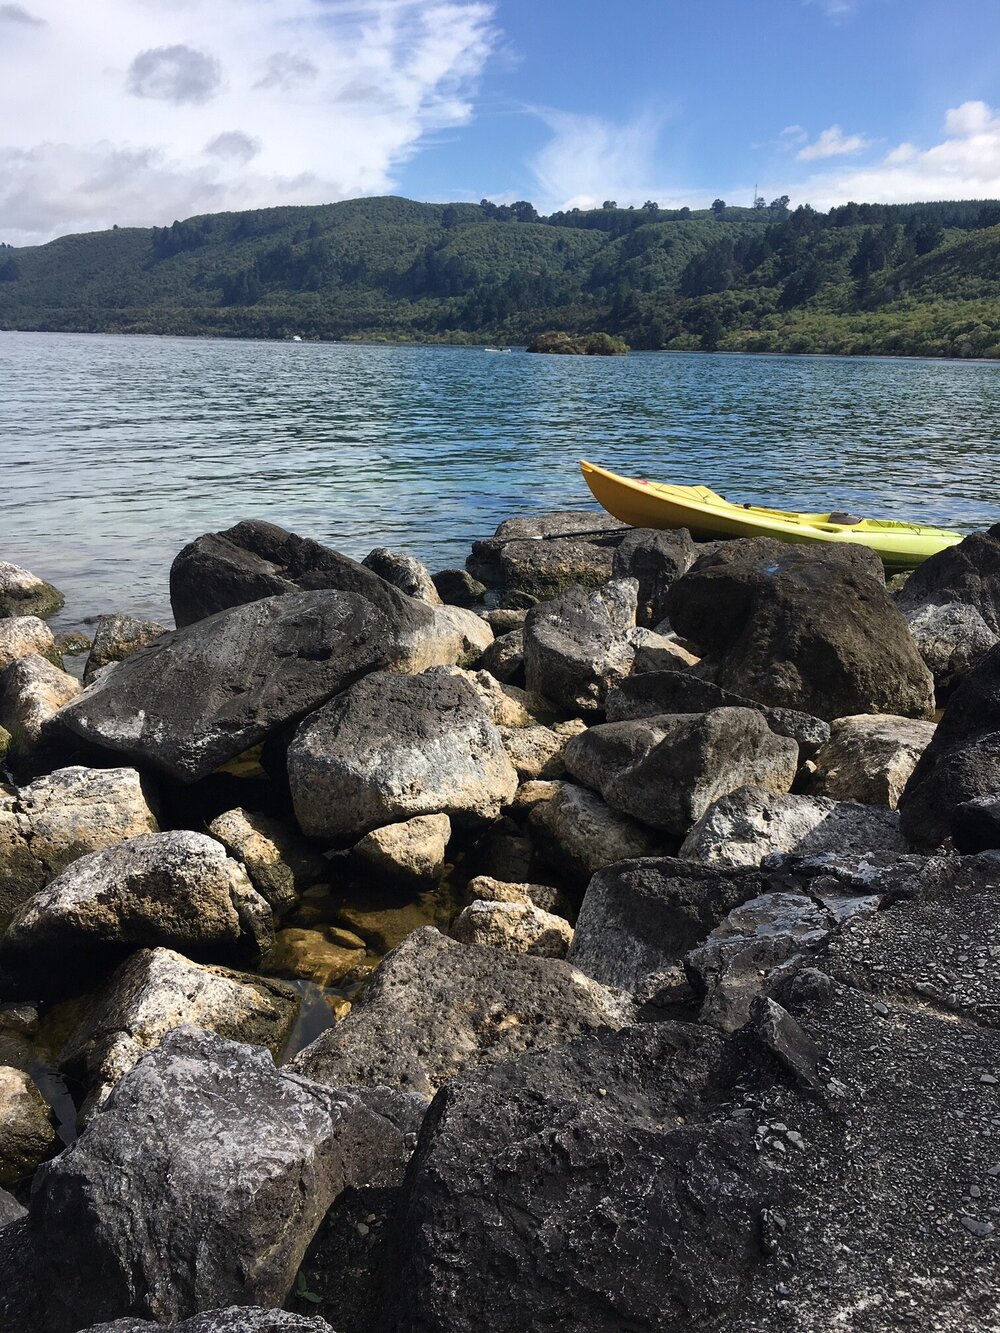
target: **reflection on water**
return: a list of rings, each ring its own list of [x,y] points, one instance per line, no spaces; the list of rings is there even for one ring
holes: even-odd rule
[[[472,348],[399,348],[0,332],[0,557],[26,566],[57,584],[68,595],[63,627],[112,609],[170,619],[166,577],[173,554],[189,539],[248,517],[264,517],[362,558],[374,545],[405,546],[435,568],[462,563],[472,540],[490,534],[501,518],[530,510],[591,507],[576,461],[583,456],[627,474],[711,485],[731,498],[806,510],[841,509],[972,529],[1000,516],[1000,367],[987,363],[647,353],[626,358],[494,357]]]

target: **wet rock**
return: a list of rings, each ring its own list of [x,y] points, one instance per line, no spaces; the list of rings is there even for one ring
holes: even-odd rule
[[[436,882],[444,872],[447,846],[451,836],[451,821],[446,814],[418,815],[411,819],[372,830],[353,847],[352,856],[360,872],[398,882]]]
[[[42,619],[35,616],[15,616],[7,619],[0,619],[0,672],[19,659],[31,655],[43,658],[59,666],[56,642],[52,632]]]
[[[276,933],[273,946],[260,962],[260,970],[267,975],[307,980],[324,989],[339,985],[356,974],[365,962],[365,952],[353,944],[347,945],[328,938],[324,931],[287,926]]]
[[[556,597],[571,587],[584,588],[599,588],[612,577],[613,551],[609,548],[569,537],[554,537],[546,540],[512,540],[504,542],[499,549],[499,586],[524,592],[540,600]]]
[[[531,834],[545,860],[564,877],[574,882],[586,884],[597,871],[622,860],[660,854],[665,850],[664,839],[635,821],[611,809],[595,794],[574,784],[564,783],[552,798],[538,804],[532,809],[528,823]]]
[[[762,538],[723,543],[712,555],[702,557],[668,592],[668,614],[677,633],[699,645],[705,654],[695,671],[703,678],[769,706],[798,709],[827,720],[860,713],[891,713],[909,717],[931,717],[933,709],[933,680],[920,657],[904,619],[886,591],[878,556],[862,547],[835,546],[818,552]]]
[[[956,809],[970,801],[1000,792],[1000,646],[996,647],[972,670],[954,692],[932,739],[918,761],[899,801],[902,831],[918,846],[932,848],[941,845],[951,834]]]
[[[986,623],[978,609],[965,603],[950,603],[945,605],[925,604],[904,610],[909,628],[923,660],[934,677],[936,698],[940,704],[958,684],[1000,640],[1000,636]]]
[[[63,595],[53,586],[32,573],[12,563],[0,561],[0,618],[32,616],[43,618],[50,616],[64,605]]]
[[[368,676],[309,718],[298,730],[288,751],[288,772],[297,819],[304,832],[313,837],[357,837],[371,829],[426,813],[445,813],[458,822],[486,821],[495,817],[514,794],[518,780],[491,719],[475,690],[464,679],[440,672],[406,677],[380,671]]]
[[[0,1185],[10,1185],[29,1176],[50,1153],[56,1138],[51,1110],[27,1073],[7,1066],[0,1066]]]
[[[416,932],[384,959],[348,1017],[296,1055],[291,1068],[332,1087],[350,1084],[398,1087],[429,1096],[463,1070],[525,1051],[556,1044],[584,1032],[624,1025],[631,1011],[627,1002],[559,960],[538,958],[451,941],[430,928]]]
[[[60,1064],[76,1084],[90,1089],[83,1112],[88,1117],[104,1103],[113,1088],[141,1057],[159,1046],[168,1032],[188,1024],[211,1031],[224,1038],[267,1048],[277,1059],[299,1010],[300,997],[292,987],[245,973],[199,965],[169,949],[140,949],[117,969],[61,1053]]]
[[[707,712],[720,707],[750,708],[761,713],[773,733],[791,737],[799,743],[801,757],[808,757],[830,738],[830,725],[824,721],[793,709],[767,707],[685,672],[672,669],[645,673],[627,678],[608,693],[607,721],[624,721],[661,714]]]
[[[995,635],[1000,635],[1000,524],[985,531],[975,532],[956,545],[931,556],[913,571],[896,599],[907,617],[917,609],[933,606],[963,605],[974,608]]]
[[[829,852],[846,856],[861,852],[884,852],[903,854],[910,848],[900,830],[898,815],[884,808],[813,797],[777,794],[761,788],[745,787],[724,797],[708,808],[689,833],[680,851],[681,857],[720,866],[756,866],[767,856],[776,852],[816,853]]]
[[[745,785],[758,785],[776,792],[787,792],[795,778],[799,750],[794,740],[772,733],[761,714],[752,710],[723,708],[707,713],[668,715],[594,726],[568,743],[564,758],[569,774],[599,791],[610,806],[650,826],[682,837],[715,800]]]
[[[372,550],[361,564],[409,596],[433,606],[441,605],[442,601],[428,570],[419,560],[407,553],[393,551],[383,546]]]
[[[581,720],[573,724],[558,724],[553,728],[541,726],[517,728],[500,727],[500,732],[504,748],[515,768],[520,782],[542,779],[549,780],[565,777],[564,752],[569,741],[586,727]]]
[[[466,890],[469,899],[492,902],[525,904],[539,908],[544,912],[566,917],[571,914],[569,900],[562,890],[549,885],[502,881],[486,875],[479,875],[469,880]]]
[[[109,614],[98,617],[95,635],[83,673],[84,682],[89,683],[100,668],[123,660],[168,631],[165,627],[155,622],[138,618],[125,614]]]
[[[595,874],[588,887],[579,912],[569,962],[596,980],[632,993],[642,1000],[652,999],[663,986],[677,983],[682,958],[714,929],[732,909],[768,890],[767,878],[755,870],[721,871],[670,858],[645,858],[616,864]]]
[[[567,920],[530,904],[478,900],[464,908],[452,926],[452,937],[466,944],[502,949],[515,953],[547,958],[565,958],[573,938],[573,929]]]
[[[224,1309],[205,1312],[182,1322],[166,1325],[152,1321],[128,1319],[93,1326],[82,1333],[335,1333],[328,1322],[319,1316],[311,1316],[280,1310],[232,1306]]]
[[[530,612],[524,628],[525,675],[528,689],[542,694],[567,711],[578,715],[602,710],[609,690],[632,671],[637,585],[633,579],[608,583],[589,594],[580,589],[572,589],[554,601],[542,603]]]
[[[305,889],[328,879],[329,865],[300,837],[295,829],[266,815],[237,808],[223,813],[207,825],[207,832],[223,844],[229,854],[244,867],[253,886],[276,913],[287,910]]]
[[[464,569],[444,569],[432,575],[433,584],[441,601],[446,604],[471,608],[481,602],[487,591],[486,585],[475,579]]]
[[[895,809],[908,779],[920,755],[935,735],[934,723],[886,715],[861,715],[835,720],[831,725],[831,739],[817,751],[815,759],[816,769],[809,787],[813,794],[837,800],[887,806]]]
[[[687,529],[668,530],[634,529],[627,532],[614,551],[613,578],[635,578],[639,583],[637,621],[640,626],[654,627],[667,616],[666,595],[669,587],[690,568],[696,556],[696,549]]]
[[[99,769],[69,767],[40,778],[20,789],[0,792],[0,924],[4,924],[17,906],[44,886],[79,857],[146,833],[159,831],[139,774],[131,768]]]
[[[19,762],[29,762],[39,746],[45,724],[68,703],[80,696],[81,687],[75,678],[40,656],[30,654],[13,661],[0,675],[0,722],[11,735],[9,756]]]
[[[188,1028],[173,1031],[123,1078],[101,1113],[93,1118],[81,1137],[37,1177],[29,1211],[31,1230],[48,1267],[47,1295],[64,1327],[128,1315],[149,1315],[161,1323],[187,1318],[201,1309],[240,1305],[279,1305],[286,1299],[306,1247],[328,1207],[341,1191],[376,1174],[378,1159],[398,1141],[398,1131],[355,1099],[311,1083],[287,1069],[276,1070],[268,1052]]]
[[[213,838],[192,832],[178,831],[140,836],[77,859],[17,910],[0,945],[0,955],[9,965],[37,965],[38,957],[66,963],[91,962],[132,947],[163,947],[212,956],[242,951],[254,954],[268,949],[273,935],[270,907],[253,888],[242,867],[227,856],[223,847]]]
[[[481,664],[483,668],[500,681],[509,682],[521,676],[524,670],[524,653],[525,637],[523,629],[519,628],[499,635],[483,654]]]
[[[12,1223],[22,1220],[26,1215],[26,1209],[7,1191],[0,1189],[0,1229]]]
[[[375,604],[351,592],[297,592],[236,607],[160,637],[119,664],[60,714],[60,724],[84,740],[155,767],[186,783],[197,780],[323,703],[372,669],[405,664],[427,626],[414,616],[433,620],[433,611],[393,590],[414,611],[394,620]]]

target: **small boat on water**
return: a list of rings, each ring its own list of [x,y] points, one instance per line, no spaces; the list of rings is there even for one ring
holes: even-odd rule
[[[504,347],[493,345],[487,345],[482,349],[487,352],[508,354],[512,351],[510,347]]]
[[[705,486],[672,485],[625,477],[582,460],[582,473],[598,503],[612,515],[633,526],[664,529],[685,527],[697,537],[768,537],[796,543],[826,543],[864,545],[875,550],[889,569],[911,569],[936,552],[959,543],[965,535],[951,530],[896,521],[864,518],[844,513],[810,514],[732,503]]]

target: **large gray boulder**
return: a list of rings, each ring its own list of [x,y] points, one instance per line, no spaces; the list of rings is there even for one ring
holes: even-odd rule
[[[638,584],[632,579],[610,582],[589,593],[574,587],[560,597],[532,608],[524,626],[524,658],[527,689],[541,694],[570,713],[591,713],[603,710],[608,691],[631,672],[635,653],[634,635]]]
[[[429,927],[415,932],[385,958],[347,1017],[294,1057],[291,1068],[332,1088],[352,1084],[396,1087],[428,1096],[462,1071],[532,1049],[555,1045],[578,1034],[626,1024],[632,1012],[629,1002],[558,959],[530,957],[500,949],[457,943]]]
[[[134,948],[159,946],[210,957],[259,954],[269,947],[274,933],[270,907],[252,886],[242,866],[228,857],[222,845],[211,837],[185,830],[136,837],[77,859],[17,910],[0,944],[0,957],[10,965],[38,967],[38,959],[84,965]]]
[[[306,1247],[327,1209],[344,1188],[365,1183],[378,1174],[379,1157],[395,1151],[399,1131],[352,1096],[335,1093],[274,1064],[266,1050],[228,1042],[192,1027],[175,1030],[127,1074],[75,1144],[42,1169],[29,1205],[30,1233],[44,1258],[47,1296],[55,1318],[71,1328],[127,1315],[150,1316],[162,1324],[228,1305],[281,1305],[288,1295]]]
[[[663,836],[610,808],[601,798],[585,788],[571,783],[561,783],[552,798],[540,802],[532,808],[528,821],[529,831],[543,859],[563,878],[583,886],[600,870],[619,861],[661,854],[666,850]]]
[[[317,591],[271,597],[225,611],[160,637],[123,661],[60,714],[59,724],[84,740],[160,770],[183,782],[194,781],[316,708],[372,669],[405,666],[427,628],[420,615],[433,622],[433,611],[410,599],[404,599],[416,612],[398,616],[355,592]]]
[[[59,1062],[75,1086],[89,1089],[83,1112],[88,1116],[103,1104],[116,1084],[144,1055],[158,1047],[169,1031],[189,1024],[227,1039],[265,1047],[278,1059],[299,1011],[300,997],[293,987],[281,982],[223,968],[200,965],[169,949],[139,949],[116,970],[63,1048]]]
[[[12,563],[0,561],[0,618],[29,616],[48,617],[64,605],[63,595],[53,586],[32,573]]]
[[[681,978],[680,965],[685,956],[738,905],[769,890],[768,878],[754,869],[721,870],[670,858],[646,858],[621,862],[595,874],[589,884],[580,909],[568,960],[583,972],[606,985],[629,991],[643,1000],[651,999],[661,990],[675,986]]]
[[[882,805],[895,809],[916,762],[935,734],[934,723],[887,715],[860,715],[835,720],[831,726],[831,739],[820,748],[815,757],[815,770],[810,783],[810,793],[832,799]]]
[[[597,587],[611,578],[612,550],[629,530],[625,525],[607,515],[593,512],[565,512],[505,520],[499,525],[493,538],[473,543],[472,553],[466,562],[467,570],[487,585],[518,590],[540,600],[556,596],[571,585]]]
[[[773,853],[821,854],[827,852],[844,857],[867,852],[906,853],[910,848],[900,829],[899,816],[887,808],[799,795],[781,794],[752,785],[733,792],[711,805],[689,832],[680,850],[680,857],[718,866],[754,866]]]
[[[600,792],[609,805],[649,826],[682,837],[713,802],[732,791],[751,784],[779,793],[790,790],[798,765],[798,746],[791,738],[773,734],[761,714],[750,709],[722,708],[706,713],[668,715],[594,726],[569,741],[563,758],[571,776]]]
[[[288,774],[296,816],[304,832],[313,837],[356,838],[374,828],[422,814],[446,813],[456,823],[493,820],[516,792],[517,775],[504,750],[499,733],[476,690],[460,675],[432,671],[414,677],[381,672],[369,675],[306,720],[296,733],[287,753]]]
[[[634,529],[627,532],[614,551],[612,570],[614,579],[635,578],[639,583],[637,617],[638,625],[651,628],[661,623],[667,615],[666,595],[671,585],[688,570],[696,557],[696,547],[686,529],[661,530],[649,529]]]
[[[945,549],[923,561],[909,577],[897,597],[897,603],[908,617],[920,607],[962,605],[974,607],[993,634],[1000,635],[1000,524],[987,530],[973,533],[956,545]]]
[[[922,658],[934,677],[936,702],[943,703],[956,686],[985,656],[1000,640],[1000,636],[990,628],[977,608],[966,603],[949,603],[942,605],[929,603],[904,609],[904,615]]]
[[[1000,790],[1000,646],[993,649],[965,678],[953,694],[933,738],[919,758],[899,802],[902,830],[917,846],[931,848],[939,846],[953,833],[957,809],[977,799],[995,797]]]
[[[129,768],[97,769],[71,767],[55,771],[19,789],[0,789],[0,925],[5,924],[16,907],[47,884],[77,858],[140,835],[159,831],[139,774]]]
[[[861,713],[886,713],[929,718],[933,711],[933,682],[901,615],[885,588],[878,556],[862,547],[801,548],[763,538],[725,542],[713,553],[702,557],[668,592],[668,614],[676,632],[703,649],[702,661],[692,670],[706,679],[769,706],[798,709],[826,720]]]

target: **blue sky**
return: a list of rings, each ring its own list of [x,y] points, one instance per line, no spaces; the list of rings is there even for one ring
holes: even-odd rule
[[[0,238],[19,245],[112,225],[154,225],[201,212],[392,193],[428,200],[529,198],[542,210],[602,202],[706,205],[717,196],[750,204],[755,184],[767,198],[782,193],[823,208],[847,200],[1000,197],[1000,2],[979,0],[686,0],[303,0],[0,0]]]

